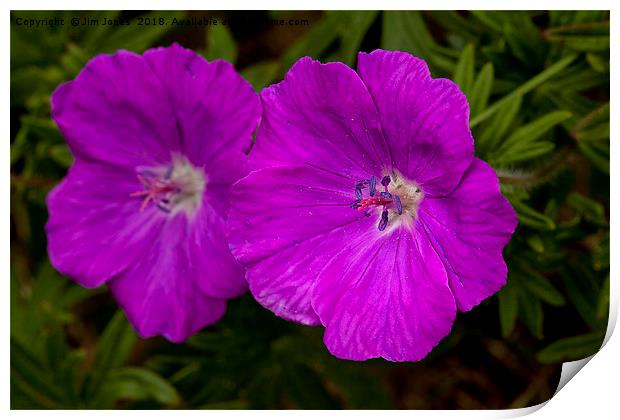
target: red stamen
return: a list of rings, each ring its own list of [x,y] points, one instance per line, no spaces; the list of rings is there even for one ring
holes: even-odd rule
[[[145,196],[144,200],[140,208],[140,212],[144,210],[150,201],[159,202],[159,195],[168,194],[166,193],[177,191],[177,187],[169,181],[165,181],[155,177],[145,177],[140,174],[137,175],[139,181],[144,185],[145,190],[130,193],[130,197],[138,197]]]
[[[374,206],[386,206],[392,203],[392,199],[387,199],[381,196],[378,196],[374,197],[364,198],[359,202],[360,208],[359,206],[358,211],[363,211],[369,207]]]

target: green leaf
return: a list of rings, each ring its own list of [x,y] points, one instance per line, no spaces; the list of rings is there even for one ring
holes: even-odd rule
[[[508,150],[502,152],[501,156],[492,159],[493,164],[504,165],[534,159],[551,152],[555,148],[555,144],[551,142],[543,141],[529,144],[525,143],[517,144],[512,147]]]
[[[274,81],[278,74],[279,68],[279,63],[276,61],[262,61],[246,68],[241,71],[242,76],[253,86],[256,91],[259,91]]]
[[[125,367],[116,370],[110,375],[105,385],[105,393],[112,396],[114,400],[120,399],[133,400],[142,400],[151,399],[165,405],[174,405],[180,403],[180,397],[175,388],[159,375],[149,370],[138,367]]]
[[[493,64],[489,62],[490,63],[485,64],[479,73],[474,83],[471,91],[469,97],[471,116],[474,117],[484,110],[486,107],[492,90],[494,79],[494,69]]]
[[[339,36],[339,32],[333,28],[338,28],[339,20],[339,15],[331,13],[327,15],[314,25],[311,30],[302,35],[284,54],[281,59],[281,70],[288,70],[296,60],[304,56],[309,56],[319,60],[321,53],[327,49]]]
[[[426,25],[421,12],[417,11],[384,11],[383,15],[381,45],[383,49],[405,51],[417,56],[425,59],[429,64],[432,70],[435,68],[450,72],[454,70],[454,64],[453,60],[445,56],[435,42]]]
[[[540,363],[554,363],[578,360],[595,354],[601,347],[604,336],[599,331],[587,334],[561,339],[546,347],[537,353],[537,358]]]
[[[512,201],[511,203],[517,212],[519,222],[530,227],[541,230],[553,230],[557,227],[554,221],[545,215],[533,209],[520,201]]]
[[[509,280],[504,288],[498,293],[499,303],[499,316],[502,335],[504,337],[508,337],[513,330],[516,322],[519,307],[518,302],[518,294],[512,280]]]
[[[587,220],[593,223],[606,226],[607,222],[605,215],[605,210],[603,205],[577,192],[571,192],[567,198],[568,205],[574,209],[577,213],[581,215]]]
[[[599,294],[597,302],[596,315],[599,320],[607,320],[609,312],[610,306],[610,277],[611,276],[607,275]]]
[[[363,39],[366,33],[378,14],[378,11],[331,11],[330,13],[336,13],[340,15],[341,23],[339,27],[341,34],[341,45],[340,52],[342,61],[353,67]]]
[[[522,96],[514,96],[501,105],[495,118],[490,121],[488,125],[483,126],[482,132],[478,139],[476,145],[478,153],[484,156],[486,153],[491,152],[496,145],[502,140],[513,122],[520,109],[522,101]]]
[[[520,284],[530,293],[550,305],[559,306],[565,305],[566,302],[562,294],[553,286],[551,284],[547,278],[533,271],[530,270],[519,274]]]
[[[463,50],[454,70],[453,77],[454,82],[458,84],[461,89],[469,99],[473,85],[474,77],[474,65],[475,61],[474,52],[474,44],[468,44]]]
[[[98,48],[98,52],[115,52],[119,49],[125,49],[138,52],[142,52],[151,46],[166,33],[174,28],[171,24],[163,25],[155,24],[139,26],[136,19],[131,25],[121,26],[110,32],[104,37]],[[185,12],[179,11],[151,11],[140,16],[146,20],[147,18],[152,22],[159,22],[160,17],[170,22],[173,19],[181,19],[185,14]]]
[[[597,299],[599,292],[590,282],[582,270],[575,270],[575,266],[569,268],[563,267],[561,273],[567,296],[579,314],[588,325],[593,326],[597,325],[596,306]]]
[[[571,117],[571,113],[564,111],[553,111],[539,118],[534,121],[523,126],[518,129],[511,135],[506,140],[498,151],[498,155],[510,153],[511,148],[524,143],[531,143],[537,140],[552,128]]]
[[[218,59],[222,59],[234,64],[236,61],[238,53],[236,44],[228,25],[219,24],[219,21],[218,24],[209,26],[207,32],[207,47],[205,55],[208,60],[210,61]]]
[[[320,378],[315,371],[303,365],[293,364],[287,364],[283,370],[287,393],[291,399],[301,409],[328,409],[337,407],[337,404],[325,389]]]
[[[519,295],[519,317],[524,323],[533,336],[539,339],[543,338],[543,326],[544,314],[540,300],[534,298],[528,294],[520,292]]]
[[[93,398],[97,395],[108,376],[114,369],[123,365],[129,356],[137,337],[131,326],[127,321],[122,311],[118,310],[112,318],[103,333],[99,339],[95,353],[95,359],[88,378],[88,383],[86,390],[87,400]]]
[[[61,166],[65,168],[70,167],[73,162],[73,157],[71,153],[66,145],[58,144],[60,145],[55,145],[51,147],[49,151],[51,158]]]
[[[577,51],[595,52],[598,51],[608,51],[610,46],[609,30],[610,26],[610,21],[604,22],[594,22],[568,25],[561,27],[552,28],[546,31],[546,36],[549,41],[561,44]]]
[[[524,95],[552,78],[562,71],[572,63],[577,56],[575,55],[569,55],[558,61],[507,95],[493,104],[471,121],[469,126],[474,127],[494,114],[508,101],[512,99],[516,96]]]

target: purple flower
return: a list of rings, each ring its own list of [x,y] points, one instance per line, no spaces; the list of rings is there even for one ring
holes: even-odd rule
[[[243,270],[230,253],[224,232],[230,185],[247,173],[246,151],[260,116],[260,101],[249,84],[240,77],[229,63],[219,60],[208,62],[196,54],[175,44],[168,48],[151,49],[140,55],[125,50],[112,55],[100,55],[91,60],[74,80],[58,87],[52,97],[52,116],[66,139],[75,160],[66,177],[48,196],[49,221],[46,226],[50,259],[57,269],[85,287],[97,287],[106,283],[140,335],[147,337],[160,334],[172,341],[182,341],[203,327],[218,321],[225,311],[225,300],[242,294],[247,289]]]
[[[474,145],[468,124],[469,112],[466,97],[451,80],[431,79],[426,62],[403,52],[378,50],[370,54],[359,53],[357,73],[342,63],[321,64],[306,57],[295,63],[282,82],[262,91],[264,113],[256,144],[250,156],[253,172],[233,186],[228,227],[232,253],[245,265],[251,292],[261,304],[283,318],[309,325],[325,325],[325,345],[336,357],[358,360],[380,357],[394,361],[415,361],[423,358],[451,329],[457,309],[466,312],[505,285],[507,269],[501,253],[517,224],[514,211],[500,192],[495,170],[474,156]]]

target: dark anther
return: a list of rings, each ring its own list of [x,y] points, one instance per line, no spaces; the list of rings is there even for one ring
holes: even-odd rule
[[[359,187],[355,189],[355,192],[357,199],[361,200],[363,197],[361,187],[360,189]]]
[[[391,180],[391,177],[388,175],[387,175],[382,178],[381,183],[384,187],[386,187],[390,184]]]
[[[397,211],[400,216],[402,213],[402,204],[399,196],[397,194],[395,197],[395,202]]]
[[[378,225],[378,229],[381,231],[383,231],[386,227],[388,223],[388,211],[384,209],[381,215],[381,219]]]
[[[388,199],[392,199],[392,194],[388,192],[381,192],[380,194],[382,198]]]
[[[370,178],[369,183],[369,193],[371,197],[375,195],[376,189],[376,178],[373,174]]]
[[[354,209],[356,209],[360,207],[361,206],[360,201],[361,203],[361,199],[358,199],[356,200],[350,204],[350,207]]]

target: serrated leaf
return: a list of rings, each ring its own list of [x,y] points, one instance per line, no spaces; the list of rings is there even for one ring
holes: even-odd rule
[[[597,331],[592,333],[561,339],[546,347],[537,353],[537,358],[540,363],[554,363],[578,360],[589,356],[597,352],[601,347],[603,339],[603,335]]]
[[[228,25],[219,24],[209,26],[207,32],[207,48],[205,54],[206,58],[210,61],[218,59],[222,59],[234,64],[236,61],[238,52],[236,43]]]

